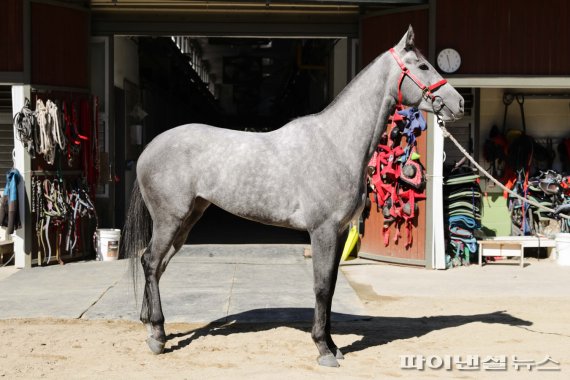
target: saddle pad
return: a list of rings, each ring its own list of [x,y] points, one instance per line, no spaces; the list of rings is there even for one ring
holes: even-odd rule
[[[444,183],[444,185],[450,185],[466,183],[473,182],[480,178],[481,177],[477,174],[473,174],[464,176],[460,177],[452,178],[447,179]]]
[[[466,190],[460,190],[452,193],[447,196],[447,198],[452,199],[461,198],[459,197],[471,198],[473,197],[480,198],[482,194],[478,191]]]
[[[462,215],[455,215],[449,217],[449,224],[452,225],[456,225],[464,228],[471,229],[475,229],[480,227],[480,224],[472,216]]]
[[[469,202],[461,201],[457,201],[448,205],[446,208],[452,210],[450,209],[464,208],[467,210],[472,210],[476,212],[480,212],[480,208],[473,204]]]
[[[481,219],[481,215],[482,214],[473,212],[473,210],[459,209],[456,209],[449,211],[448,215],[451,217],[452,216],[457,216],[462,215],[470,217],[474,217],[475,219],[480,220]]]

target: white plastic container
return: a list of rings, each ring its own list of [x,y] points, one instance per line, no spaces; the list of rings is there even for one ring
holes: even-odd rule
[[[97,229],[96,233],[97,257],[97,261],[111,261],[118,260],[119,256],[120,237],[121,231],[120,229]]]
[[[557,263],[562,266],[570,266],[570,233],[560,233],[556,235],[555,240],[556,244],[557,256]]]

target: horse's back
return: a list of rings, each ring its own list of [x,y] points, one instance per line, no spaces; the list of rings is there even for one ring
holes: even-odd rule
[[[198,168],[228,166],[254,167],[259,171],[268,170],[288,164],[294,165],[307,159],[302,157],[303,147],[309,145],[301,136],[303,129],[297,128],[291,123],[280,129],[272,132],[263,133],[247,132],[225,129],[202,124],[187,124],[166,131],[159,135],[148,145],[140,156],[138,170],[178,170],[181,166]]]

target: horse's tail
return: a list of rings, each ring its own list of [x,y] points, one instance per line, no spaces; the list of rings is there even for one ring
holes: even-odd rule
[[[131,196],[128,213],[124,228],[123,235],[121,241],[122,247],[121,251],[123,252],[125,258],[130,258],[130,267],[133,280],[135,299],[137,298],[137,283],[139,266],[138,259],[148,245],[151,239],[152,221],[150,214],[142,196],[137,179],[135,181]]]

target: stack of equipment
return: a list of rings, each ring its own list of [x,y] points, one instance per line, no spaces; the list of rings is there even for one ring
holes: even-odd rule
[[[444,219],[446,226],[446,239],[448,248],[446,252],[446,262],[448,268],[463,265],[467,265],[477,260],[477,242],[473,232],[481,227],[482,204],[481,199],[482,194],[479,184],[479,175],[477,171],[469,167],[459,167],[445,176],[444,187]]]

